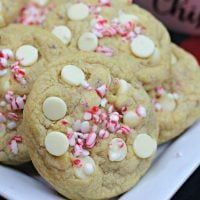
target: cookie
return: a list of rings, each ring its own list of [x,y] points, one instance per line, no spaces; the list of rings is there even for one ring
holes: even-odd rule
[[[159,85],[153,90],[148,92],[152,98],[152,103],[154,104],[157,114],[157,116],[160,126],[159,144],[167,141],[178,136],[182,133],[196,121],[200,118],[200,81],[200,69],[198,64],[195,58],[190,54],[174,44],[172,44],[171,74],[171,79],[161,85]]]
[[[158,135],[157,123],[154,110],[148,97],[141,85],[137,83],[132,74],[132,79],[125,79],[126,75],[123,71],[116,77],[109,71],[110,67],[117,64],[110,61],[106,64],[104,60],[95,60],[95,58],[82,60],[78,55],[76,59],[71,59],[71,56],[67,56],[65,63],[62,58],[53,68],[41,76],[34,85],[26,104],[24,111],[24,124],[26,124],[25,138],[32,161],[39,172],[59,193],[70,199],[107,199],[123,193],[135,185],[148,169],[152,160],[152,157],[156,149],[156,142]]]
[[[28,153],[22,136],[23,131],[22,120],[23,118],[22,113],[27,96],[31,89],[33,83],[39,75],[49,68],[49,63],[57,59],[60,55],[64,54],[65,46],[53,35],[47,31],[34,27],[26,27],[22,25],[11,25],[7,27],[0,29],[0,162],[8,164],[19,164],[28,161],[29,159]]]
[[[0,3],[0,27],[3,27],[12,22],[13,22],[16,16],[26,1],[27,0],[1,0]]]
[[[132,5],[126,1],[113,0],[107,1],[88,0],[79,2],[71,0],[66,4],[62,5],[49,14],[46,19],[44,25],[45,28],[51,31],[67,46],[73,51],[94,52],[108,57],[113,60],[116,59],[123,65],[124,60],[129,60],[131,66],[132,66],[134,75],[145,85],[152,85],[156,82],[161,82],[167,79],[169,74],[170,53],[170,39],[167,31],[160,22],[155,19],[151,14],[136,5]],[[136,61],[141,64],[139,69],[132,64],[132,61]]]

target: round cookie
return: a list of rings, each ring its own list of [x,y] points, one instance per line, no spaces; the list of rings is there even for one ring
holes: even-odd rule
[[[34,85],[26,104],[24,111],[24,118],[26,126],[25,138],[32,161],[39,172],[59,193],[70,199],[107,199],[123,193],[135,185],[148,169],[152,160],[152,157],[156,149],[156,142],[158,135],[157,123],[154,111],[149,99],[142,87],[135,81],[133,75],[131,79],[126,79],[126,74],[122,72],[116,77],[108,70],[116,63],[108,62],[106,66],[103,60],[87,59],[84,61],[79,57],[73,60],[69,55],[65,61],[61,60],[50,70],[41,76]]]
[[[28,161],[29,159],[28,153],[22,137],[23,132],[22,119],[22,113],[27,96],[31,89],[33,83],[41,73],[50,67],[49,63],[56,60],[64,53],[65,47],[56,37],[47,31],[34,27],[26,27],[22,25],[11,25],[7,27],[0,29],[0,162],[8,164],[19,164]]]
[[[133,69],[134,74],[147,88],[155,84],[155,82],[160,83],[169,77],[170,49],[170,39],[167,31],[160,22],[155,19],[151,14],[136,5],[132,5],[127,1],[115,0],[105,1],[89,0],[77,2],[73,0],[69,0],[68,3],[59,7],[49,14],[44,24],[45,28],[50,30],[66,45],[73,51],[96,52],[112,59],[116,59],[123,65],[124,60],[129,60],[129,64]],[[138,68],[131,63],[135,60],[142,65]]]
[[[157,113],[157,117],[159,122],[160,128],[159,143],[163,143],[169,140],[178,136],[200,118],[200,69],[198,64],[195,58],[190,54],[174,44],[171,45],[172,50],[171,57],[172,55],[171,64],[171,79],[161,85],[159,85],[153,90],[148,92],[152,98],[152,102],[154,105]]]
[[[27,1],[25,0],[1,0],[0,3],[0,27],[1,27],[5,26],[14,21],[16,16],[25,2]]]

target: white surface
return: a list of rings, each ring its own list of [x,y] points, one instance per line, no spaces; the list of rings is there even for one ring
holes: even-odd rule
[[[161,146],[158,150],[157,155],[151,168],[148,172],[134,188],[122,196],[119,200],[123,200],[144,199],[148,196],[148,200],[166,200],[170,199],[173,195],[200,164],[200,155],[199,157],[200,147],[199,143],[200,139],[200,122],[190,129],[182,136],[178,139],[171,143],[166,144]],[[10,200],[27,200],[25,199],[33,200],[37,199],[60,200],[62,199],[58,194],[51,189],[51,187],[46,184],[44,180],[39,177],[35,176],[31,177],[18,171],[4,166],[0,166],[0,194],[6,198]]]

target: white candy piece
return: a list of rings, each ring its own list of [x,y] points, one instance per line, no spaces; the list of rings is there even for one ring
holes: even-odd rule
[[[85,78],[85,75],[81,69],[73,65],[68,65],[64,67],[63,68],[61,74],[61,76],[62,80],[66,82],[71,85],[79,86],[80,85],[84,82]]]
[[[137,37],[132,40],[131,47],[132,53],[136,56],[140,58],[147,58],[149,57],[154,53],[155,49],[155,45],[153,41],[148,37],[143,35],[138,35]]]
[[[135,139],[135,140],[133,144],[134,151],[136,155],[140,158],[144,158],[143,159],[151,157],[155,152],[157,147],[157,143],[156,142],[152,137],[147,134],[139,134]]]
[[[141,119],[136,112],[132,111],[129,111],[125,113],[123,117],[123,123],[127,125],[131,128],[134,128],[135,127],[140,123]]]
[[[98,44],[98,39],[96,35],[90,32],[85,32],[87,33],[82,34],[79,39],[78,42],[78,46],[80,50],[85,51],[93,51],[97,48]]]
[[[12,121],[11,121],[7,123],[7,128],[11,130],[15,129],[17,126],[16,122]]]
[[[95,171],[95,163],[93,159],[89,156],[85,157],[79,158],[77,159],[80,159],[82,164],[81,167],[78,167],[74,166],[74,169],[76,177],[80,179],[86,179],[90,177]]]
[[[132,14],[127,14],[122,11],[120,12],[119,13],[119,21],[120,23],[125,25],[129,22],[134,22],[139,20],[140,19],[136,16]]]
[[[124,160],[127,154],[127,148],[126,143],[122,140],[124,139],[119,138],[115,138],[110,142],[109,146],[109,150],[108,154],[110,162],[111,161],[120,161]]]
[[[14,55],[11,49],[3,49],[2,52],[4,54],[9,58],[7,59],[14,58]]]
[[[69,44],[70,40],[71,42],[72,34],[70,30],[67,26],[57,26],[53,29],[52,33],[66,45]]]
[[[166,95],[162,97],[157,101],[159,102],[161,106],[163,111],[170,112],[174,111],[176,107],[176,103],[174,99],[174,97],[173,99],[170,95]]]
[[[36,61],[37,63],[38,57],[38,49],[37,49],[34,47],[30,45],[25,45],[21,46],[21,47],[17,49],[16,53],[16,57],[24,67],[29,66],[35,63]]]
[[[85,121],[81,123],[81,132],[84,133],[88,133],[90,130],[90,125],[88,121]]]
[[[56,156],[60,156],[64,155],[67,151],[69,147],[69,142],[67,137],[64,133],[58,132],[54,131],[56,132],[52,132],[48,133],[48,134],[45,139],[45,147],[46,149],[51,155]]]
[[[120,81],[119,79],[119,87],[118,94],[123,94],[127,92],[128,92],[128,91],[130,87],[130,86],[125,80],[121,79]]]
[[[43,112],[46,117],[50,120],[54,120],[53,121],[62,119],[66,114],[67,112],[67,106],[65,102],[61,99],[57,97],[49,97],[44,101],[43,106]]]
[[[44,6],[48,4],[49,2],[49,0],[32,0],[32,2],[37,4],[41,6]]]
[[[69,18],[72,20],[82,20],[88,17],[89,13],[89,8],[86,4],[82,3],[76,3],[78,4],[71,5],[68,9],[67,13]]]

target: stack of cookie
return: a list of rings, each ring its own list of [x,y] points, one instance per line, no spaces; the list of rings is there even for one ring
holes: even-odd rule
[[[0,160],[1,164],[18,165],[31,160],[38,171],[58,192],[69,199],[84,200],[107,199],[120,195],[134,186],[150,167],[158,145],[178,136],[200,118],[200,69],[194,57],[172,43],[165,27],[148,12],[126,0],[21,0],[15,1],[1,0],[0,31]]]

